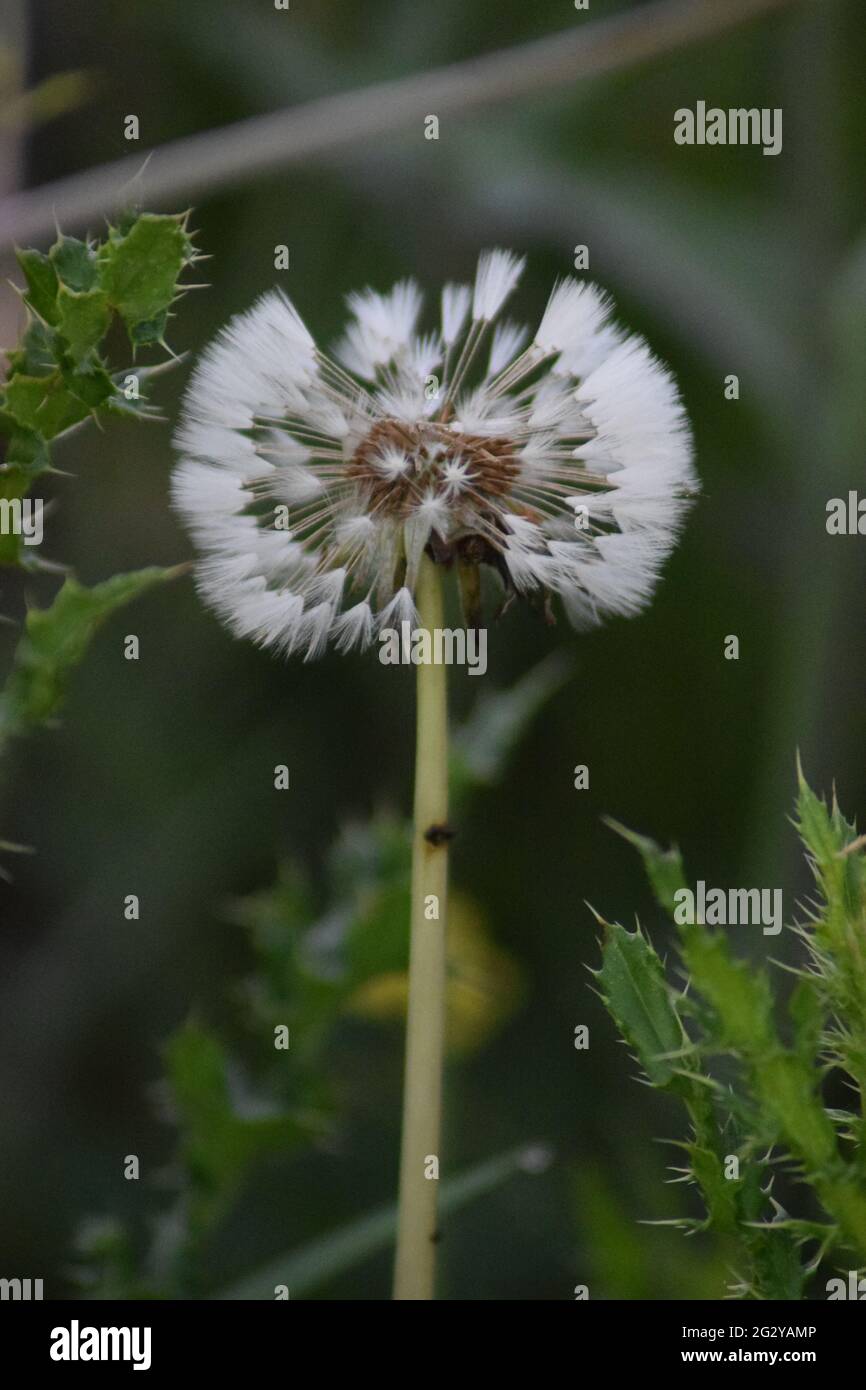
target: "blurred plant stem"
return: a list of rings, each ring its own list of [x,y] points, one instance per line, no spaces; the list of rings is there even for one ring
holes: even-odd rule
[[[412,867],[409,985],[394,1298],[400,1300],[432,1299],[435,1273],[438,1175],[428,1176],[430,1159],[438,1164],[440,1139],[446,957],[448,748],[446,667],[432,663],[417,665],[416,754]],[[417,602],[421,627],[430,631],[443,626],[443,601],[439,574],[433,562],[424,556],[419,576]]]
[[[181,138],[148,153],[146,179],[140,153],[63,178],[45,187],[20,193],[0,207],[0,247],[40,237],[60,222],[68,229],[127,205],[140,192],[152,207],[178,196],[187,198],[242,184],[290,165],[348,149],[396,130],[417,131],[424,112],[450,117],[546,94],[573,82],[631,69],[694,43],[707,42],[741,25],[790,8],[794,0],[661,0],[568,28],[535,40],[362,89],[331,94],[301,104]]]

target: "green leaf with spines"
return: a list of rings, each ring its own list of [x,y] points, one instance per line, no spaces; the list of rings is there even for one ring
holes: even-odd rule
[[[57,369],[63,350],[57,332],[39,319],[34,318],[29,323],[17,348],[9,354],[9,377],[20,373],[31,376],[48,376]]]
[[[776,1046],[772,995],[766,973],[732,957],[727,939],[717,932],[712,932],[700,924],[687,924],[681,928],[682,954],[694,986],[709,1003],[721,1023],[725,1044],[747,1055]]]
[[[675,844],[666,851],[651,838],[637,833],[610,817],[603,817],[604,823],[638,850],[655,896],[660,906],[672,917],[676,907],[675,894],[687,887],[681,853]]]
[[[177,292],[178,279],[193,257],[194,248],[180,218],[144,213],[131,222],[112,229],[99,254],[100,282],[112,306],[123,320],[134,346],[160,342],[164,336],[166,316]]]
[[[812,954],[811,969],[801,974],[787,1004],[794,1046],[785,1047],[776,1029],[774,997],[767,972],[732,956],[726,936],[701,924],[683,925],[678,932],[688,990],[674,1001],[678,1016],[687,1019],[693,1036],[692,1094],[683,1095],[695,1132],[688,1146],[691,1175],[701,1188],[711,1227],[726,1228],[739,1244],[742,1273],[738,1296],[801,1299],[816,1256],[804,1254],[804,1244],[818,1242],[818,1254],[837,1247],[862,1254],[866,1249],[866,1128],[859,1116],[826,1106],[821,1093],[821,1079],[831,1066],[839,1067],[853,1079],[861,1098],[866,1094],[866,984],[862,943],[866,938],[866,859],[854,825],[845,820],[834,798],[829,807],[811,791],[800,773],[798,826],[814,869],[823,902],[806,925],[796,929]],[[774,1163],[795,1164],[831,1220],[827,1222],[797,1222],[769,1204]],[[642,856],[658,899],[671,911],[674,891],[685,885],[677,851],[664,851],[645,837],[624,832]],[[727,1053],[735,1068],[728,1085],[699,1085],[709,1058],[717,1052]],[[741,1180],[728,1191],[719,1184],[720,1154],[739,1155]],[[635,1044],[608,996],[606,1000],[628,1043]]]
[[[17,257],[26,282],[23,294],[30,318],[19,345],[9,353],[5,384],[0,388],[0,446],[6,446],[2,469],[16,474],[12,495],[22,496],[36,476],[51,464],[47,445],[94,414],[107,413],[144,418],[151,414],[146,401],[127,401],[109,371],[101,351],[114,314],[120,315],[134,348],[163,341],[170,307],[178,293],[178,276],[196,254],[185,228],[185,218],[129,211],[112,227],[103,245],[59,234],[47,255],[33,249],[18,249]],[[36,566],[39,559],[24,553],[17,537],[0,537],[0,563]]]
[[[75,238],[60,234],[49,252],[49,257],[60,284],[75,292],[85,292],[90,290],[96,285],[98,273],[96,255],[92,245]]]
[[[58,317],[56,302],[59,284],[56,268],[49,256],[31,248],[20,249],[16,250],[16,258],[25,276],[26,284],[25,302],[39,318],[50,324],[56,324]]]
[[[811,790],[798,764],[797,827],[808,852],[823,903],[805,937],[812,956],[813,972],[830,1020],[825,1039],[825,1052],[853,1081],[860,1094],[862,1112],[866,1115],[866,922],[866,855],[857,841],[857,826],[844,818],[834,797],[830,807]],[[862,1171],[866,1174],[866,1120],[859,1152]]]
[[[780,1049],[772,1052],[763,1052],[750,1058],[758,1100],[777,1120],[795,1156],[802,1159],[812,1173],[820,1173],[835,1166],[838,1158],[835,1130],[825,1110],[817,1089],[815,1072],[801,1057]]]
[[[662,963],[650,942],[638,931],[630,932],[618,924],[604,924],[601,969],[596,973],[603,999],[652,1084],[661,1088],[683,1089],[683,1079],[677,1076],[677,1068],[682,1065],[675,1058],[688,1042],[664,974]]]
[[[10,378],[6,386],[6,407],[18,425],[41,436],[47,442],[88,417],[91,409],[70,390],[61,369],[57,368],[48,376],[29,376],[19,373]]]
[[[714,1149],[709,1149],[697,1143],[690,1143],[687,1147],[692,1173],[701,1190],[708,1212],[707,1227],[727,1236],[736,1232],[738,1219],[738,1184],[726,1177],[723,1166],[724,1158]]]
[[[84,587],[72,578],[67,578],[49,608],[29,610],[24,632],[16,650],[12,669],[0,698],[0,740],[23,733],[50,720],[62,704],[71,675],[83,657],[97,629],[112,613],[149,589],[175,577],[181,570],[153,567],[135,572],[117,575],[91,588]]]
[[[58,329],[68,344],[70,355],[75,363],[79,363],[99,346],[111,322],[107,293],[97,286],[85,291],[74,291],[62,285],[57,293]]]

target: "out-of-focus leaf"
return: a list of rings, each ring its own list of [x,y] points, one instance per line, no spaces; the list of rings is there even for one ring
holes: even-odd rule
[[[101,623],[116,610],[156,585],[174,578],[182,570],[153,567],[139,571],[118,575],[92,588],[87,588],[68,577],[49,608],[30,610],[9,677],[0,697],[0,740],[24,732],[49,720],[62,703],[70,676],[82,659],[93,636]]]
[[[450,1052],[466,1055],[480,1048],[519,1006],[523,993],[523,982],[517,963],[494,942],[477,907],[466,895],[454,891],[449,898],[447,938],[446,1038]],[[408,972],[405,967],[371,975],[354,986],[345,1004],[347,1011],[358,1016],[380,1021],[401,1020],[405,1017],[408,995]],[[406,916],[402,919],[404,942],[407,935]],[[408,946],[404,943],[403,956],[408,954]]]
[[[4,99],[0,108],[0,131],[20,133],[33,131],[38,126],[62,114],[66,114],[84,103],[94,86],[93,80],[85,71],[71,70],[50,75],[28,90],[13,94],[4,93]]]
[[[239,1073],[232,1074],[229,1060],[219,1039],[196,1021],[190,1021],[173,1035],[165,1050],[168,1086],[180,1129],[180,1147],[188,1182],[187,1198],[191,1228],[199,1235],[210,1228],[224,1213],[254,1161],[270,1151],[288,1152],[309,1137],[309,1129],[292,1114],[276,1111],[246,1090]]]
[[[788,1009],[794,1030],[794,1046],[799,1055],[809,1062],[814,1064],[818,1052],[824,1024],[824,1009],[817,977],[811,975],[799,979],[789,999]]]
[[[620,1199],[615,1184],[618,1177],[623,1191],[632,1194],[632,1205],[644,1220],[675,1218],[674,1194],[677,1190],[665,1182],[665,1174],[642,1157],[624,1174],[599,1165],[584,1165],[574,1173],[575,1218],[589,1256],[589,1282],[591,1298],[632,1300],[678,1298],[684,1288],[695,1298],[714,1298],[723,1286],[727,1271],[721,1250],[695,1241],[684,1242],[680,1233],[655,1229],[650,1240]]]
[[[502,775],[508,758],[538,711],[566,682],[573,670],[571,662],[562,653],[554,652],[518,680],[510,689],[481,694],[471,714],[463,726],[456,730],[452,742],[451,777],[453,794],[456,799],[476,785],[493,785]]]
[[[287,1286],[291,1299],[308,1294],[388,1247],[396,1234],[397,1206],[391,1205],[368,1214],[309,1244],[275,1259],[223,1292],[221,1298],[225,1300],[272,1300],[277,1286]],[[500,1186],[515,1174],[543,1172],[550,1160],[545,1149],[524,1147],[504,1154],[470,1169],[457,1177],[442,1181],[439,1200],[439,1214],[445,1217]]]
[[[129,1232],[120,1222],[110,1218],[92,1218],[84,1223],[78,1233],[76,1240],[74,1278],[86,1298],[97,1300],[125,1300],[148,1297],[147,1290],[142,1287],[136,1272],[136,1254]]]

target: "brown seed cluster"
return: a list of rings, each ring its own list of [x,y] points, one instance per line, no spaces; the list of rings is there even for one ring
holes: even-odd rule
[[[507,494],[520,471],[512,441],[504,437],[491,437],[457,431],[438,421],[407,423],[388,418],[377,422],[356,450],[347,470],[365,493],[368,509],[383,517],[406,518],[428,490],[442,491],[444,466],[449,460],[464,463],[467,471],[467,489],[475,506]],[[389,449],[404,452],[408,461],[403,473],[388,475],[379,465],[379,460]]]

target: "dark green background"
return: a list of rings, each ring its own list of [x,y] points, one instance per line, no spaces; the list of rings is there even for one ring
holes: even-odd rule
[[[691,876],[720,886],[784,886],[788,916],[808,883],[789,824],[796,746],[816,787],[836,786],[849,816],[864,806],[864,539],[825,535],[826,499],[862,485],[864,405],[863,23],[857,3],[808,3],[639,68],[443,123],[438,143],[424,141],[422,127],[195,202],[209,288],[182,302],[171,346],[196,353],[226,318],[279,279],[321,342],[337,336],[347,290],[414,274],[427,288],[470,275],[481,246],[512,245],[529,257],[514,313],[533,319],[579,243],[590,245],[591,275],[614,294],[621,317],[673,366],[693,424],[703,493],[650,612],[581,639],[516,607],[491,633],[488,684],[505,687],[556,644],[573,652],[576,673],[530,729],[502,785],[477,802],[453,850],[454,880],[483,904],[494,936],[522,965],[526,1004],[496,1039],[449,1075],[447,1163],[453,1170],[527,1139],[551,1142],[557,1159],[543,1178],[519,1177],[452,1220],[443,1243],[444,1295],[458,1299],[567,1299],[585,1281],[594,1297],[714,1297],[725,1278],[717,1249],[635,1223],[685,1209],[689,1194],[663,1185],[670,1154],[653,1139],[678,1133],[679,1115],[645,1088],[588,983],[598,952],[588,903],[626,923],[638,912],[660,945],[667,939],[635,856],[600,823],[604,812],[683,848]],[[161,1042],[193,1006],[220,1021],[232,982],[250,965],[242,936],[224,921],[225,898],[272,882],[279,858],[294,855],[314,873],[345,818],[410,802],[413,683],[369,657],[285,665],[232,640],[199,605],[188,579],[151,594],[105,628],[76,678],[61,725],[16,748],[6,767],[1,831],[38,849],[0,889],[1,1275],[45,1277],[50,1295],[64,1293],[74,1232],[85,1214],[126,1212],[139,1232],[161,1199],[151,1178],[167,1161],[173,1136],[151,1105]],[[94,74],[92,98],[30,139],[27,174],[33,185],[127,154],[122,116],[140,115],[143,148],[261,111],[490,51],[630,8],[598,0],[582,15],[565,0],[295,1],[286,15],[264,0],[98,0],[83,6],[43,0],[32,8],[30,79],[80,65]],[[333,1043],[332,1070],[346,1097],[346,1120],[330,1147],[262,1171],[212,1252],[214,1288],[260,1260],[393,1196],[396,1182],[401,1052],[398,1031],[352,1024]],[[83,432],[61,448],[44,553],[69,562],[83,581],[189,556],[190,546],[169,511],[170,424]],[[672,113],[701,99],[716,105],[784,108],[784,151],[775,159],[754,148],[678,148]],[[324,1291],[329,1297],[386,1298],[389,1262],[384,1256]],[[25,593],[45,603],[52,583],[8,578],[2,608],[19,616]],[[745,927],[739,944],[759,956],[793,949]],[[454,671],[453,706],[468,710],[480,683]],[[158,389],[172,422],[186,367]],[[124,1154],[139,1153],[147,1180],[123,1181]],[[272,768],[290,764],[292,792],[273,792]],[[122,898],[140,894],[142,921],[124,922]],[[273,272],[274,244],[290,245],[291,271]],[[141,661],[122,659],[125,633],[140,634]],[[590,1052],[573,1051],[575,1024],[591,1026]],[[573,791],[572,768],[589,764],[590,791]],[[723,378],[740,375],[740,402],[724,400]],[[723,660],[725,635],[740,636],[740,661]]]

